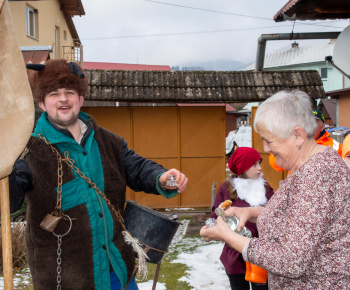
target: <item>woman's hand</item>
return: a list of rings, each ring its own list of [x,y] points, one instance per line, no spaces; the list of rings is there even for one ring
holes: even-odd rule
[[[219,217],[218,216],[216,225],[209,228],[207,228],[207,226],[202,227],[200,231],[200,236],[204,237],[204,240],[207,242],[213,240],[219,241],[223,241],[225,242],[226,237],[229,232],[233,232],[228,225],[222,218],[223,217]]]
[[[224,212],[227,214],[236,216],[239,220],[239,224],[237,228],[237,231],[241,231],[245,225],[247,221],[255,222],[263,207],[230,207],[229,209]]]
[[[218,216],[216,225],[212,227],[208,228],[207,227],[207,226],[202,227],[200,231],[200,236],[204,237],[204,240],[208,242],[209,241],[214,240],[218,241],[222,241],[228,244],[233,248],[242,253],[244,246],[251,240],[248,238],[240,235],[232,230],[222,218],[223,217],[219,217]]]

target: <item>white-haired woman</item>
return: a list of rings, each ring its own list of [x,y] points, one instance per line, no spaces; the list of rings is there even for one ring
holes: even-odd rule
[[[240,220],[240,228],[249,220],[256,220],[260,237],[250,239],[233,232],[220,217],[216,226],[211,228],[202,227],[200,234],[207,240],[219,240],[224,241],[243,254],[244,259],[268,270],[269,289],[350,289],[350,171],[339,155],[333,148],[316,144],[314,137],[316,124],[308,95],[300,91],[281,91],[268,99],[258,108],[253,125],[263,140],[264,151],[274,155],[278,166],[290,171],[286,179],[281,181],[278,189],[265,207],[231,208],[226,213],[237,215]]]

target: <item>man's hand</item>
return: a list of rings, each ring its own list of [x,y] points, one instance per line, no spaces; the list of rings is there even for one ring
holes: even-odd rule
[[[169,190],[173,190],[177,188],[179,193],[183,192],[186,188],[187,187],[188,179],[185,175],[176,169],[171,169],[161,175],[159,179],[159,183],[161,186],[162,187]],[[167,178],[171,175],[175,175],[176,182],[176,186],[168,186],[166,185],[167,181]]]

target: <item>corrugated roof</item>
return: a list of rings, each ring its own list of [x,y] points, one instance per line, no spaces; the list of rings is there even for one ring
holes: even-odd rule
[[[331,41],[326,43],[321,43],[307,46],[303,46],[276,51],[272,53],[266,54],[264,62],[264,68],[273,68],[293,65],[323,62],[325,61],[325,56],[333,55],[335,41]],[[255,70],[255,63],[253,63],[244,70]]]
[[[321,78],[318,71],[263,71],[261,72],[233,71],[224,72],[218,71],[140,71],[84,70],[89,79],[89,89],[85,99],[93,101],[143,102],[174,103],[195,103],[246,102],[263,101],[275,93],[283,89],[299,89],[304,91],[314,98],[324,98],[325,96]]]
[[[337,19],[346,19],[350,18],[350,1],[338,0],[290,0],[277,12],[273,18],[277,22],[289,20],[314,20]]]
[[[153,65],[135,64],[115,63],[94,62],[84,62],[83,67],[84,65],[84,69],[93,69],[114,70],[144,70],[144,71],[148,70],[171,71],[171,70],[170,66],[166,65]]]

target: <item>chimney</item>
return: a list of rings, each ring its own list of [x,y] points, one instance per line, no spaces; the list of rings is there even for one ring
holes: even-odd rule
[[[292,49],[297,48],[298,47],[298,43],[297,42],[293,42],[295,43],[292,43]]]

